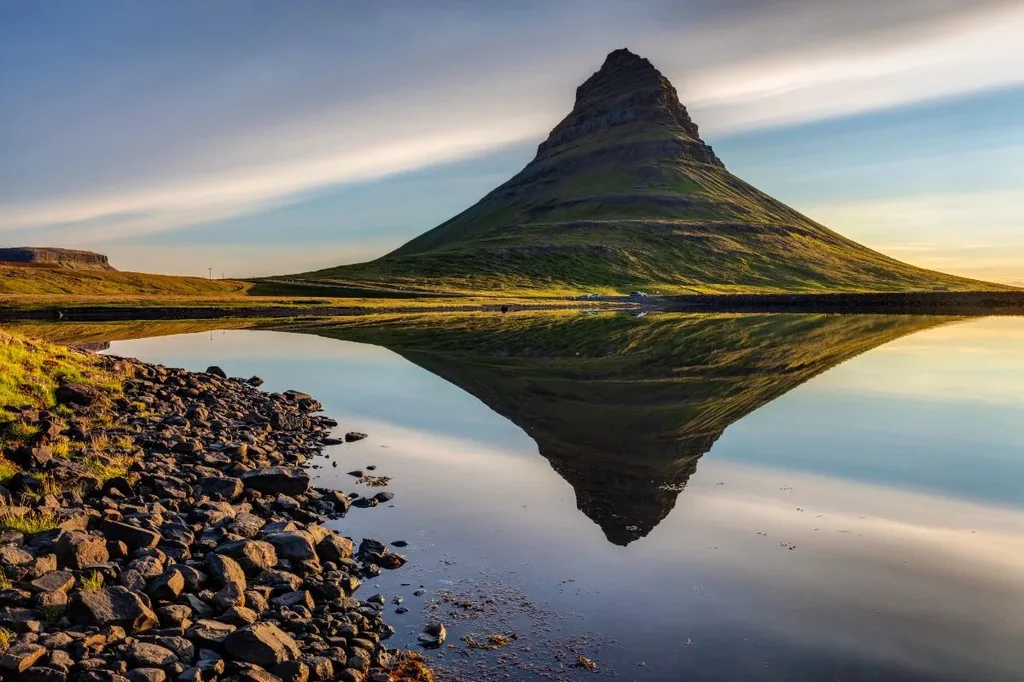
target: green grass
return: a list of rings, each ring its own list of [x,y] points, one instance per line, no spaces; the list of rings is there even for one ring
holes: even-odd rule
[[[117,454],[107,454],[103,456],[92,456],[84,458],[82,462],[89,474],[103,481],[124,476],[135,462],[135,458],[129,455]]]
[[[122,383],[125,377],[116,375],[104,367],[99,357],[7,332],[0,332],[0,406],[55,408],[55,389],[64,381],[84,384],[100,388],[112,397],[120,395]],[[0,412],[0,445],[17,445],[28,442],[38,433],[38,428],[10,417],[10,413]],[[70,457],[80,455],[85,447],[85,443],[75,443],[64,437],[57,437],[50,445],[57,456]],[[19,471],[18,466],[0,456],[0,482],[8,481]],[[118,454],[112,461],[113,465],[93,466],[100,473],[116,476],[123,466]],[[90,421],[93,427],[112,423],[107,416],[99,416]],[[31,516],[25,523],[33,523]],[[114,443],[115,447],[126,444]],[[55,495],[63,492],[54,490]]]
[[[55,516],[50,513],[37,511],[21,507],[12,507],[5,504],[0,504],[0,527],[20,532],[26,535],[30,535],[56,529],[59,525]]]
[[[5,484],[16,474],[21,470],[16,465],[5,458],[0,457],[0,484]]]
[[[243,294],[251,287],[247,283],[234,280],[214,280],[201,278],[114,271],[97,271],[60,268],[0,265],[0,294],[50,294],[63,295],[83,293],[98,295],[131,295],[148,294],[186,296]]]
[[[11,631],[4,628],[0,628],[0,650],[6,649],[10,644],[17,636]]]
[[[80,581],[80,585],[83,590],[94,591],[101,589],[103,585],[103,576],[94,570],[90,575],[81,577]]]
[[[55,404],[54,391],[62,381],[98,386],[114,395],[119,394],[123,377],[117,377],[102,368],[100,358],[44,342],[32,340],[0,331],[0,406],[7,406],[48,408]],[[21,428],[11,423],[3,429],[8,432]]]
[[[0,440],[7,442],[24,442],[29,441],[37,435],[40,427],[19,421],[10,421],[0,425]]]

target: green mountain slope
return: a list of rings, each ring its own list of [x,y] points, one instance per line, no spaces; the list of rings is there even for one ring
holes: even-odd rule
[[[897,291],[931,289],[976,290],[1002,287],[917,268],[866,248],[822,226],[732,175],[704,142],[669,82],[646,60],[624,49],[611,53],[600,70],[578,88],[574,110],[552,130],[531,164],[469,209],[378,260],[300,275],[306,279],[388,283],[399,286],[456,290],[499,290],[552,289],[614,292],[643,287],[668,291]]]

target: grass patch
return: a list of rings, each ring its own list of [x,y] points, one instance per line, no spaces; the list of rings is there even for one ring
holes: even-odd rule
[[[0,438],[8,442],[24,443],[34,438],[39,432],[39,427],[19,421],[11,421],[0,426]]]
[[[87,457],[81,460],[89,474],[103,481],[119,477],[125,476],[135,462],[135,458],[129,455],[125,455],[113,454],[114,455],[93,456]]]
[[[120,393],[122,377],[116,376],[102,367],[101,360],[97,357],[47,343],[32,340],[0,331],[0,406],[50,408],[55,405],[54,390],[63,382],[87,384],[101,388],[113,394]],[[19,430],[19,426],[10,423],[4,427],[4,431]]]
[[[20,532],[26,535],[30,535],[56,529],[59,525],[54,514],[36,511],[22,507],[13,507],[6,505],[0,505],[0,527]]]
[[[6,649],[15,638],[15,634],[11,631],[4,628],[0,628],[0,649]]]
[[[20,471],[19,467],[5,458],[0,457],[0,483],[6,483],[16,474]]]
[[[49,446],[55,456],[66,458],[81,454],[84,448],[82,443],[71,440],[65,436],[58,436],[50,442]]]
[[[12,588],[13,584],[9,577],[0,568],[0,590],[7,590]]]
[[[103,579],[102,575],[95,571],[94,571],[89,575],[81,577],[80,582],[81,589],[89,591],[95,591],[101,589],[103,585]]]

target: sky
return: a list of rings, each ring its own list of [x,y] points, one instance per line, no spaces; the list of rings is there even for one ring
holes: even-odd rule
[[[118,269],[201,275],[254,276],[304,271],[377,257],[466,208],[527,164],[548,132],[572,107],[576,87],[601,65],[607,52],[624,46],[648,58],[672,81],[703,135],[732,172],[828,226],[862,243],[909,262],[969,276],[1024,284],[1024,24],[1024,0],[526,0],[509,3],[462,0],[392,0],[370,3],[341,0],[178,0],[158,3],[129,0],[0,0],[0,246],[61,246],[106,252]]]

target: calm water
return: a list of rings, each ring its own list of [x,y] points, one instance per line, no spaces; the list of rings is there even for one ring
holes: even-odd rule
[[[217,331],[113,342],[109,352],[196,370],[218,363],[232,376],[263,376],[268,390],[295,388],[314,394],[346,430],[365,431],[368,440],[334,448],[316,464],[319,484],[355,490],[347,471],[373,464],[377,474],[392,476],[393,505],[353,512],[337,524],[348,536],[408,541],[409,566],[363,585],[362,598],[377,592],[403,597],[407,615],[390,615],[398,643],[412,644],[425,616],[441,614],[454,647],[431,655],[476,680],[498,669],[497,680],[580,679],[613,674],[624,680],[1024,680],[1024,318],[975,319],[791,316],[582,318],[549,322],[479,320],[469,325],[395,321],[378,329],[352,323],[288,331]],[[467,632],[480,640],[493,633],[516,634],[519,639],[499,653],[468,651],[458,639]],[[484,610],[431,605],[447,592]],[[583,654],[599,664],[597,674],[567,667]]]

